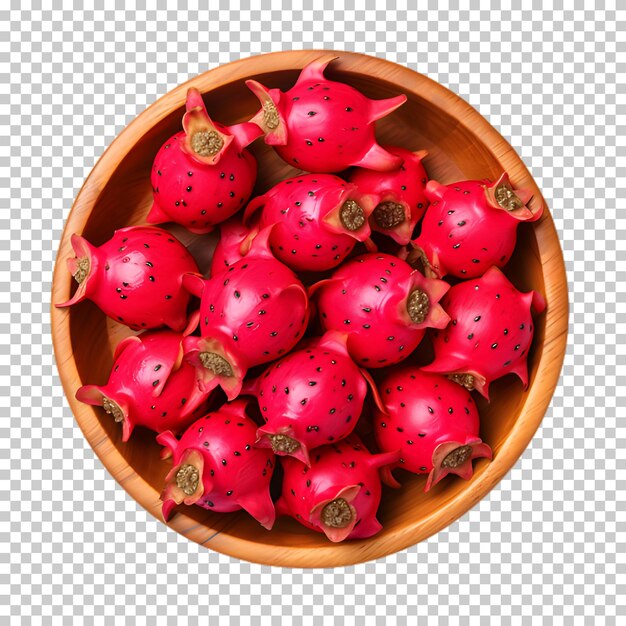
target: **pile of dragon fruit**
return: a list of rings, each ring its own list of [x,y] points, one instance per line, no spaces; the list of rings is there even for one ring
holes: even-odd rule
[[[118,344],[107,384],[81,386],[75,397],[102,409],[121,425],[124,442],[138,425],[153,430],[163,449],[163,515],[167,520],[178,505],[195,505],[217,512],[246,511],[269,530],[278,515],[289,516],[332,541],[371,537],[382,528],[376,517],[385,485],[398,489],[404,472],[427,475],[425,492],[451,473],[469,480],[474,458],[492,458],[491,447],[480,439],[478,410],[472,393],[488,397],[490,382],[513,372],[527,385],[527,354],[533,338],[532,308],[539,314],[546,304],[537,292],[520,293],[501,271],[514,251],[518,223],[537,220],[542,210],[528,208],[529,192],[513,188],[505,172],[497,181],[471,180],[445,185],[429,179],[423,163],[426,153],[376,143],[375,122],[405,103],[406,96],[372,101],[351,86],[324,78],[328,57],[305,66],[294,86],[285,92],[247,81],[262,107],[249,122],[228,127],[210,119],[199,91],[189,89],[182,131],[169,138],[155,156],[151,177],[154,204],[146,220],[151,224],[174,222],[199,235],[221,229],[208,279],[201,275],[192,254],[168,231],[155,226],[134,226],[115,231],[110,240],[97,248],[76,234],[68,267],[78,285],[74,296],[60,307],[91,299],[108,317],[139,332]],[[250,200],[257,178],[257,161],[245,147],[260,137],[288,164],[303,171]],[[420,367],[410,358],[426,337],[432,348],[432,362]]]

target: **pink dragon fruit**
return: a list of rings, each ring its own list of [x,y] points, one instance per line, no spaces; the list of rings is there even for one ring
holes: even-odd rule
[[[200,234],[210,232],[215,226],[241,209],[250,196],[256,180],[257,168],[256,159],[244,148],[263,133],[257,126],[248,122],[228,127],[212,121],[208,115],[200,92],[192,87],[187,93],[186,112],[183,118],[184,131],[177,133],[165,142],[155,157],[151,174],[154,203],[147,217],[148,223],[176,222],[192,232]]]
[[[448,474],[456,474],[468,480],[473,474],[472,459],[483,457],[492,458],[491,448],[479,439],[479,413],[469,391],[441,375],[426,373],[414,366],[406,366],[389,371],[379,385],[384,410],[377,410],[373,420],[375,436],[379,448],[382,452],[401,451],[397,465],[385,469],[387,482],[393,480],[389,472],[396,466],[416,474],[429,473],[425,488],[426,492]]]
[[[426,278],[403,261],[389,254],[369,253],[350,260],[336,270],[331,278],[319,282],[311,287],[310,294],[315,295],[322,328],[328,331],[332,329],[348,333],[348,349],[351,356],[358,364],[370,368],[384,367],[401,361],[408,357],[420,343],[427,327],[444,328],[449,321],[449,317],[438,303],[449,288],[448,284],[439,280]]]
[[[399,455],[398,451],[372,455],[354,434],[338,443],[318,448],[312,456],[310,467],[292,457],[285,457],[281,460],[284,470],[282,494],[276,503],[276,515],[289,515],[306,527],[325,534],[330,541],[339,542],[344,540],[371,537],[383,528],[375,516],[380,503],[382,491],[379,470],[385,466],[397,462]]]
[[[289,268],[275,259],[269,250],[268,241],[271,227],[260,232],[247,255],[207,281],[196,275],[188,274],[183,283],[195,295],[201,298],[200,315],[200,337],[186,337],[184,341],[185,357],[196,367],[199,386],[208,391],[220,385],[231,401],[240,393],[243,379],[250,367],[266,363],[283,355],[297,343],[307,326],[309,314],[307,293],[301,282]]]
[[[382,100],[371,100],[349,85],[324,78],[324,70],[335,57],[318,59],[305,66],[295,84],[289,91],[282,92],[278,89],[268,89],[252,79],[245,82],[261,103],[261,110],[250,120],[264,130],[266,143],[273,146],[281,158],[289,164],[310,172],[338,172],[354,165],[382,171],[400,167],[402,159],[382,148],[377,142],[375,136],[374,122],[392,112],[406,101],[405,95]]]
[[[452,321],[444,330],[433,332],[434,361],[422,370],[445,374],[468,389],[475,389],[489,400],[489,386],[492,381],[510,373],[516,374],[526,387],[528,381],[527,364],[527,353],[532,341],[534,328],[531,313],[531,306],[539,314],[545,309],[545,300],[536,290],[526,293],[519,292],[497,267],[492,267],[480,278],[462,282],[452,287],[441,302]]]
[[[87,299],[91,300],[109,317],[135,330],[155,328],[165,325],[177,331],[182,331],[187,323],[187,307],[190,297],[188,293],[182,286],[182,277],[186,273],[199,271],[196,263],[185,247],[169,232],[156,227],[134,226],[116,230],[112,238],[101,246],[94,247],[82,237],[74,234],[71,239],[75,257],[67,260],[69,270],[78,284],[78,288],[71,299],[55,306],[66,307]]]
[[[220,238],[214,251],[211,263],[211,277],[223,271],[246,255],[250,248],[251,244],[259,229],[255,226],[248,227],[243,225],[240,217],[236,216],[224,222],[219,226],[220,234]]]
[[[87,385],[80,388],[75,395],[79,401],[96,406],[100,406],[118,422],[122,422],[123,442],[128,440],[135,426],[141,425],[157,432],[169,430],[179,433],[206,410],[209,394],[201,391],[196,383],[195,368],[182,361],[182,346],[183,334],[168,330],[156,330],[129,337],[119,343],[115,351],[113,366],[107,384],[103,386]]]
[[[253,394],[259,402],[262,415],[267,423],[257,430],[257,447],[271,447],[277,455],[290,455],[309,465],[309,455],[311,450],[327,443],[343,439],[352,432],[361,414],[368,384],[376,389],[368,374],[357,366],[348,355],[346,344],[347,334],[329,330],[323,337],[308,344],[306,348],[293,352],[271,366],[265,373],[246,385],[244,392]]]
[[[353,249],[357,241],[367,241],[370,234],[368,216],[375,207],[369,198],[360,194],[356,186],[330,174],[307,174],[285,180],[272,187],[267,193],[252,200],[246,209],[244,222],[256,216],[260,228],[274,225],[270,239],[271,248],[277,258],[294,270],[324,271],[338,266]]]
[[[275,510],[270,495],[269,487],[275,463],[275,457],[271,450],[254,448],[256,425],[246,414],[246,402],[238,400],[204,416],[191,425],[178,441],[170,430],[157,436],[157,443],[167,447],[162,456],[166,458],[173,455],[173,467],[166,477],[166,484],[161,494],[163,517],[167,521],[176,505],[183,503],[187,505],[195,504],[209,510],[219,512],[230,512],[244,509],[268,530],[272,528],[275,518]]]
[[[425,212],[428,202],[425,192],[427,181],[427,175],[422,163],[427,151],[412,152],[401,147],[383,146],[387,151],[403,159],[403,164],[397,169],[386,172],[378,172],[361,168],[355,169],[349,176],[348,180],[356,185],[361,192],[374,198],[375,208],[369,220],[371,229],[389,236],[402,245],[407,245],[411,238],[414,228]]]
[[[431,202],[423,221],[420,236],[411,243],[415,251],[410,255],[421,258],[427,275],[439,278],[449,275],[467,279],[480,276],[491,266],[503,267],[509,260],[515,247],[517,228],[520,222],[538,220],[542,213],[542,205],[532,209],[526,206],[533,193],[528,189],[513,189],[505,172],[496,183],[476,180],[464,181],[445,186],[431,180],[426,187],[426,195]]]

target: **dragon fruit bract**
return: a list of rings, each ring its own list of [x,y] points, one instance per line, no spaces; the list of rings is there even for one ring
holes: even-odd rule
[[[167,330],[157,330],[126,338],[116,348],[113,366],[107,384],[103,386],[87,385],[80,388],[75,395],[78,400],[96,406],[100,406],[118,422],[122,422],[123,434],[122,440],[127,441],[136,425],[145,426],[157,432],[169,430],[179,433],[205,410],[209,394],[201,391],[196,383],[195,369],[189,364],[182,362],[182,346],[183,334]]]
[[[470,392],[441,375],[426,373],[415,367],[407,366],[390,371],[380,383],[379,387],[384,410],[376,411],[373,422],[376,439],[381,452],[400,450],[400,458],[396,466],[416,474],[429,473],[425,488],[426,492],[450,472],[469,480],[473,473],[472,460],[481,457],[493,458],[490,447],[479,439],[479,414]]]
[[[371,233],[367,218],[375,206],[368,198],[360,194],[356,186],[330,174],[307,174],[285,180],[272,187],[267,193],[252,200],[246,209],[244,221],[256,216],[260,228],[275,225],[270,236],[270,243],[275,256],[294,270],[324,271],[339,265],[353,249],[357,241],[366,241]]]
[[[352,432],[361,414],[370,376],[359,368],[348,355],[345,334],[330,330],[323,337],[308,344],[306,348],[294,352],[274,364],[260,377],[248,385],[244,391],[255,395],[259,403],[262,415],[267,423],[257,430],[257,446],[270,447],[279,455],[291,455],[308,465],[311,450],[325,444],[343,439]]]
[[[311,293],[316,296],[322,326],[327,330],[332,329],[348,333],[348,350],[353,359],[360,365],[370,368],[377,368],[397,363],[408,357],[421,341],[427,327],[444,328],[449,321],[449,317],[438,303],[449,288],[448,284],[439,280],[426,278],[402,260],[388,254],[370,253],[354,258],[338,268],[330,279],[321,281],[311,288]]]
[[[234,399],[240,391],[243,379],[250,367],[271,361],[286,353],[296,344],[306,328],[309,315],[307,294],[302,284],[289,268],[275,259],[269,250],[267,241],[272,227],[259,232],[247,255],[210,279],[205,281],[197,275],[186,275],[184,284],[194,295],[201,297],[200,318],[201,337],[186,337],[184,343],[186,358],[196,366],[200,387],[209,390],[220,385],[230,399]]]
[[[497,267],[492,267],[480,278],[460,283],[451,288],[441,302],[452,321],[445,329],[433,333],[434,362],[423,368],[424,371],[446,374],[468,389],[475,389],[488,399],[489,386],[492,381],[510,373],[515,373],[526,387],[528,381],[527,364],[527,353],[533,338],[533,322],[531,314],[531,307],[540,314],[546,306],[542,296],[535,291],[524,293],[518,291]]]
[[[284,93],[277,89],[269,89],[250,79],[246,83],[259,100],[262,108],[252,119],[265,133],[265,142],[273,146],[283,160],[300,169],[311,172],[338,172],[354,165],[382,171],[399,167],[403,159],[383,149],[375,140],[374,122],[392,112],[406,101],[406,96],[402,95],[384,100],[371,100],[349,85],[324,78],[324,69],[334,59],[326,57],[315,60],[304,68],[294,86]]]
[[[414,152],[399,147],[385,146],[385,149],[403,159],[403,163],[398,169],[386,172],[378,172],[361,168],[355,169],[347,180],[356,184],[360,192],[374,198],[375,208],[370,218],[371,229],[390,236],[398,243],[402,245],[408,244],[417,223],[425,212],[428,202],[425,192],[427,181],[427,175],[421,161],[428,154],[424,151]]]
[[[167,447],[163,458],[173,455],[173,467],[166,477],[166,485],[161,494],[163,517],[168,520],[176,505],[183,503],[187,505],[195,504],[211,511],[228,512],[244,509],[268,530],[272,528],[276,513],[268,490],[274,468],[275,458],[271,450],[254,448],[256,425],[245,413],[246,402],[240,400],[223,406],[218,411],[212,412],[193,423],[178,441],[170,431],[159,434],[156,442]]]
[[[72,299],[55,306],[66,307],[88,299],[92,300],[107,316],[136,330],[156,328],[164,325],[181,332],[187,324],[186,311],[190,296],[182,286],[183,274],[199,271],[196,263],[185,247],[169,232],[156,227],[133,226],[117,230],[109,241],[98,247],[94,247],[82,237],[75,234],[71,239],[75,257],[67,260],[68,268],[79,285]]]
[[[487,181],[464,181],[445,186],[431,180],[426,187],[426,194],[431,202],[423,221],[420,236],[412,242],[416,255],[421,257],[427,275],[439,278],[449,275],[467,279],[480,276],[491,266],[503,267],[509,260],[515,247],[517,228],[520,222],[538,220],[542,213],[542,207],[532,210],[525,206],[533,195],[530,190],[512,188],[505,172],[496,183],[491,184]]]
[[[379,470],[385,466],[396,462],[399,457],[399,452],[372,455],[354,434],[342,441],[319,448],[311,455],[311,467],[292,457],[285,457],[281,460],[284,470],[282,495],[276,503],[277,515],[289,515],[308,528],[324,533],[332,542],[339,542],[345,539],[368,538],[379,532],[382,527],[376,516],[382,492]]]
[[[184,131],[177,133],[165,142],[155,157],[151,175],[154,203],[146,221],[151,223],[176,222],[192,232],[200,234],[210,232],[216,224],[223,221],[241,209],[250,196],[256,180],[257,167],[256,160],[245,147],[263,133],[255,124],[248,122],[228,127],[212,121],[208,115],[201,94],[192,87],[188,92],[183,123]]]
[[[235,216],[224,222],[219,227],[220,237],[213,254],[211,261],[211,276],[220,273],[236,262],[244,257],[250,249],[252,241],[258,232],[259,229],[255,226],[248,227],[243,224],[239,216]]]

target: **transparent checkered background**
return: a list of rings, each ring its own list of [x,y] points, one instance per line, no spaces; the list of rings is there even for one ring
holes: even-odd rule
[[[624,55],[625,12],[612,8],[589,10],[575,0],[576,10],[541,9],[542,2],[523,2],[527,10],[472,8],[469,12],[431,2],[429,10],[390,9],[367,0],[363,11],[331,0],[317,0],[289,10],[268,2],[210,1],[216,9],[168,10],[160,0],[157,9],[124,10],[122,1],[105,2],[109,10],[74,10],[70,3],[36,1],[0,10],[1,111],[0,156],[0,254],[2,287],[1,398],[2,549],[0,553],[0,623],[69,624],[157,623],[177,624],[209,616],[227,616],[235,623],[378,624],[415,622],[417,616],[454,624],[493,623],[617,624],[625,616],[623,591],[616,576],[624,573],[624,481],[618,482],[617,469],[624,470],[624,426],[617,423],[618,410],[624,418],[624,381],[615,368],[624,364],[624,273],[615,264],[626,261],[624,219],[617,214],[618,199],[625,201]],[[560,384],[540,430],[514,469],[474,510],[430,540],[377,562],[333,570],[288,570],[252,565],[206,550],[172,532],[141,509],[107,473],[81,435],[62,392],[53,357],[48,309],[53,263],[62,228],[79,187],[107,145],[138,113],[177,84],[229,60],[269,51],[309,47],[355,50],[384,57],[431,76],[469,101],[512,143],[532,172],[549,203],[562,239],[570,288],[570,342]]]

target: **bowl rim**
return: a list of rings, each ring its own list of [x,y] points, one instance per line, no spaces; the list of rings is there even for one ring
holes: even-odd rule
[[[131,121],[108,146],[89,174],[76,197],[66,222],[55,261],[51,303],[65,301],[69,296],[72,278],[65,266],[66,257],[71,256],[70,235],[83,232],[93,206],[112,173],[145,132],[184,104],[188,87],[197,87],[202,93],[251,76],[250,60],[256,61],[254,75],[299,69],[322,55],[337,56],[332,67],[344,73],[384,75],[384,81],[407,85],[407,91],[415,91],[452,117],[469,132],[480,136],[481,141],[512,179],[532,188],[536,199],[544,205],[543,216],[534,226],[548,307],[545,313],[546,340],[541,347],[535,378],[520,409],[520,416],[502,442],[492,462],[480,467],[469,485],[418,522],[407,524],[391,536],[311,547],[263,544],[228,534],[227,527],[210,529],[181,511],[166,525],[190,539],[223,554],[257,563],[285,567],[333,567],[350,565],[388,556],[420,542],[443,529],[475,506],[504,476],[515,464],[532,439],[548,407],[559,379],[567,342],[568,318],[567,281],[563,256],[556,229],[546,202],[524,163],[507,141],[467,102],[439,83],[409,68],[384,59],[356,52],[322,49],[282,51],[250,56],[210,69],[167,92]],[[159,492],[134,471],[114,445],[100,424],[95,408],[75,400],[75,392],[82,384],[72,351],[69,308],[59,309],[51,304],[51,329],[56,363],[65,394],[77,422],[88,442],[107,470],[132,498],[161,522]]]

